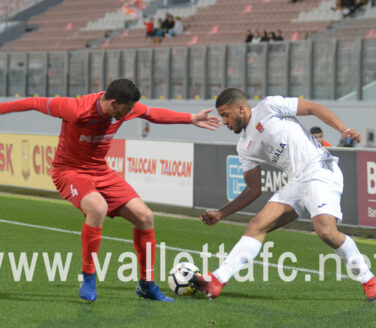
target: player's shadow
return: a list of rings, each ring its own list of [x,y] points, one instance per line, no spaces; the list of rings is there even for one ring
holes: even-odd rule
[[[336,297],[313,297],[309,295],[306,296],[308,297],[288,297],[282,296],[274,299],[279,300],[286,300],[305,301],[320,302],[335,301],[339,301],[338,296]],[[349,298],[343,298],[343,297],[339,300],[342,302],[357,302],[360,300],[354,296],[352,298],[348,297]]]
[[[60,295],[50,295],[34,293],[23,292],[23,293],[18,292],[16,293],[6,293],[0,292],[0,298],[1,300],[5,300],[21,302],[31,302],[29,301],[36,302],[34,301],[43,302],[55,302],[68,303],[79,304],[82,302],[78,299],[74,300],[72,296]]]
[[[110,285],[102,285],[101,283],[97,283],[97,289],[100,290],[110,290],[119,291],[124,290],[135,291],[137,283],[126,283],[125,284],[121,286],[117,285],[118,286]],[[53,288],[76,288],[78,291],[79,285],[80,284],[58,284],[53,286],[55,287]]]
[[[253,299],[272,299],[270,300],[276,299],[280,299],[278,298],[274,298],[269,296],[259,295],[253,295],[244,293],[230,292],[221,292],[220,297],[221,298],[225,297],[234,298]],[[205,298],[206,298],[204,295],[202,296]]]
[[[281,300],[286,301],[286,300],[307,301],[315,301],[319,302],[326,301],[338,301],[338,297],[329,298],[327,297],[312,297],[312,295],[307,295],[306,297],[302,296],[298,297],[294,297],[283,295],[274,295],[276,296],[270,295],[252,295],[243,293],[229,292],[222,292],[220,296],[221,298],[223,297],[238,298],[258,300],[262,300],[275,301]],[[352,298],[342,298],[341,301],[345,302],[349,302],[358,301],[354,297]]]
[[[136,285],[128,286],[130,285],[120,286],[100,286],[99,284],[98,289],[98,290],[101,289],[105,290],[122,291],[130,291],[134,292],[136,289]]]
[[[103,285],[99,284],[97,285],[98,297],[101,300],[105,300],[109,302],[116,302],[129,301],[129,299],[133,299],[138,296],[135,294],[137,284],[133,283],[126,283],[122,286],[116,285]],[[78,289],[77,285],[68,286],[66,285],[57,285],[56,287],[72,288],[76,288],[78,294]]]

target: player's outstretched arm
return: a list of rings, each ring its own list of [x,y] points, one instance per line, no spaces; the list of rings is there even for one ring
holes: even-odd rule
[[[313,115],[317,117],[322,121],[328,125],[332,127],[341,133],[342,137],[345,138],[352,137],[358,144],[361,140],[361,136],[359,132],[354,129],[348,127],[331,111],[326,107],[320,104],[313,102],[305,100],[299,99],[297,113],[297,115]]]
[[[209,109],[203,110],[196,114],[192,114],[191,119],[191,123],[198,127],[205,128],[210,130],[214,130],[221,125],[220,119],[218,117],[211,115],[208,114],[213,111],[213,107]]]
[[[37,97],[39,98],[29,98],[12,101],[6,102],[2,102],[0,105],[0,114],[5,114],[15,112],[19,112],[32,110],[36,110],[41,112],[45,114],[48,114],[47,107],[47,105],[49,98],[41,98]]]
[[[3,114],[15,112],[20,112],[32,110],[35,110],[47,115],[61,118],[68,121],[74,121],[77,117],[78,113],[77,109],[78,105],[78,100],[71,98],[54,98],[34,97],[32,98],[28,98],[7,102],[0,103],[0,114]]]
[[[261,170],[260,165],[248,171],[244,172],[244,179],[246,183],[246,188],[232,201],[223,206],[217,210],[207,210],[199,217],[203,222],[208,225],[212,225],[244,208],[254,201],[257,198],[261,195]]]
[[[214,109],[207,109],[195,114],[180,112],[175,111],[163,108],[150,108],[145,105],[140,103],[136,103],[130,115],[134,118],[138,116],[145,119],[149,120],[151,122],[159,124],[192,124],[199,127],[208,129],[213,130],[220,126],[220,119],[217,117],[208,114]]]

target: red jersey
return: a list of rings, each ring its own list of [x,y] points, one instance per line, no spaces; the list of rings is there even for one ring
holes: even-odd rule
[[[332,145],[327,141],[323,139],[322,140],[322,146],[325,147],[331,147]]]
[[[9,102],[0,103],[0,114],[11,112],[31,110],[37,110],[45,114],[63,119],[59,142],[55,157],[53,164],[54,169],[62,170],[65,169],[79,169],[101,171],[107,166],[105,157],[110,147],[111,141],[123,122],[138,117],[149,120],[154,123],[172,124],[176,123],[187,124],[191,123],[191,114],[187,113],[181,113],[162,108],[152,108],[137,102],[130,113],[124,116],[124,118],[118,121],[111,117],[105,116],[100,106],[100,99],[104,92],[100,93],[85,95],[78,99],[72,98],[30,98]]]
[[[144,22],[144,24],[146,27],[146,32],[151,33],[154,31],[154,23],[152,22]]]

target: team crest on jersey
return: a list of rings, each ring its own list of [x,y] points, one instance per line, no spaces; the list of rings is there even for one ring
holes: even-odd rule
[[[262,125],[260,121],[256,126],[256,129],[260,132],[258,133],[263,133],[264,129],[263,125]]]

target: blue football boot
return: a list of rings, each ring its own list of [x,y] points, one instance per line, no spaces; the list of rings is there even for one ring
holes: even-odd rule
[[[136,288],[136,294],[140,297],[153,300],[165,302],[171,302],[175,300],[173,298],[167,297],[153,281],[149,281],[147,282],[144,280],[142,278]]]
[[[81,298],[88,301],[95,301],[97,297],[96,284],[96,275],[95,273],[91,274],[88,274],[84,272],[82,272],[84,279],[81,283],[79,293],[80,298]]]

